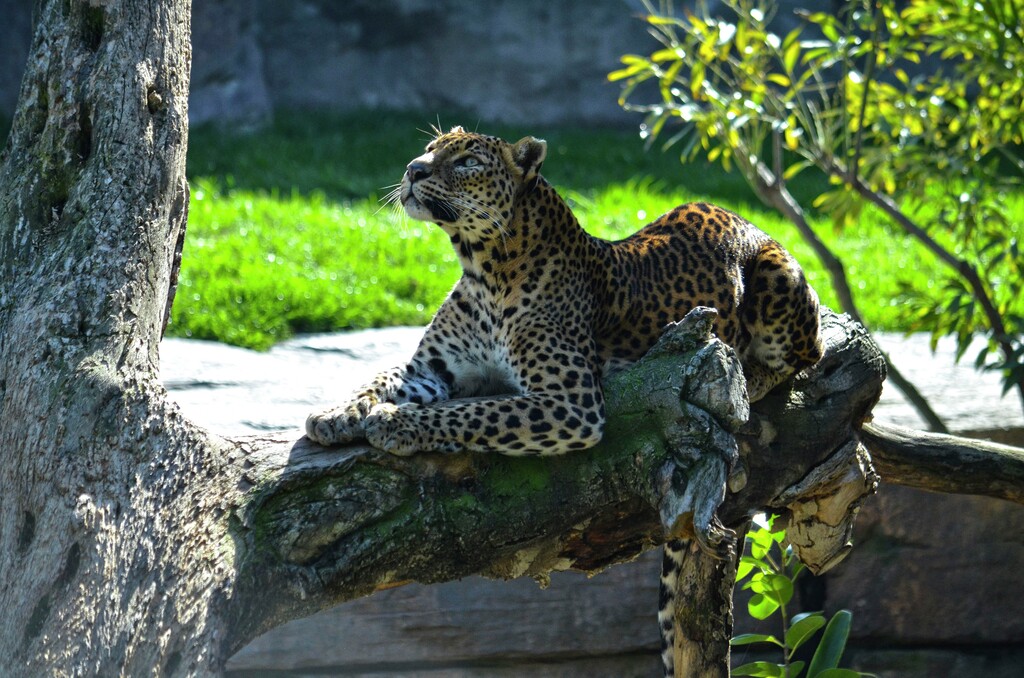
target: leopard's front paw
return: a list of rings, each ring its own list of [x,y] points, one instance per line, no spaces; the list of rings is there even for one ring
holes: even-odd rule
[[[306,435],[315,442],[322,445],[332,445],[345,443],[365,437],[365,419],[373,404],[367,398],[360,398],[354,401],[323,412],[311,414],[306,421]]]
[[[417,445],[418,432],[408,419],[402,416],[402,409],[388,402],[374,407],[364,421],[366,439],[373,446],[381,450],[400,456],[408,456],[420,450]]]

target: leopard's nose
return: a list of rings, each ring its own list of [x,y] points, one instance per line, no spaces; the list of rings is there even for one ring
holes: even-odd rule
[[[430,176],[432,172],[430,165],[420,160],[413,160],[407,167],[407,176],[410,182],[415,182]]]

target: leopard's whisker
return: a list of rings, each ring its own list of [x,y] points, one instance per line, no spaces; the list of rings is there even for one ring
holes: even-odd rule
[[[397,210],[401,209],[400,199],[401,197],[401,185],[403,184],[399,183],[387,188],[392,188],[389,192],[379,199],[380,205],[373,215],[377,215],[380,211],[388,207]]]

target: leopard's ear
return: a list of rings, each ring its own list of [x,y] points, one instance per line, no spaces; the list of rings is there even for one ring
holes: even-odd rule
[[[524,137],[513,145],[512,154],[515,165],[522,171],[524,182],[534,179],[538,174],[546,156],[547,145],[546,141],[532,137]]]

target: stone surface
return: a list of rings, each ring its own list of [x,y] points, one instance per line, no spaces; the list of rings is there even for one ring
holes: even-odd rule
[[[205,427],[222,434],[233,435],[275,430],[301,429],[308,414],[317,407],[337,400],[382,370],[406,360],[411,355],[424,329],[396,327],[348,334],[307,336],[285,342],[264,353],[208,342],[168,338],[161,343],[162,378],[166,387],[180,404],[185,415]]]
[[[879,678],[906,678],[910,677],[933,678],[1020,678],[1024,664],[1024,648],[1010,646],[973,649],[968,648],[918,649],[913,650],[852,648],[847,653],[850,665],[860,671],[873,674]]]
[[[474,577],[462,581],[430,586],[413,585],[386,591],[292,623],[258,638],[233,659],[229,669],[242,673],[273,667],[300,672],[339,666],[358,675],[445,676],[469,677],[526,675],[547,677],[622,676],[652,676],[657,669],[657,629],[652,612],[656,608],[659,561],[649,558],[611,569],[591,580],[577,573],[553,573],[550,586],[543,591],[532,580],[492,581]]]
[[[0,16],[4,17],[0,29],[0,115],[9,117],[13,115],[19,95],[22,76],[24,72],[31,39],[32,15],[32,4],[23,0],[0,0]]]
[[[301,427],[310,409],[336,401],[382,369],[404,361],[413,353],[424,329],[416,327],[374,329],[359,333],[304,336],[279,344],[265,354],[208,342],[169,338],[162,343],[162,366],[164,382],[189,417],[219,433],[236,434]],[[966,359],[960,366],[953,362],[955,351],[952,341],[942,340],[935,355],[930,354],[927,336],[880,333],[875,336],[884,351],[893,356],[901,370],[914,382],[953,431],[1004,429],[1024,427],[1022,408],[1012,393],[1002,398],[998,373],[977,373]],[[925,424],[897,390],[887,383],[873,416],[881,421],[919,429]]]
[[[998,372],[979,372],[973,368],[973,360],[981,346],[980,342],[970,348],[960,364],[955,363],[955,342],[951,337],[940,340],[935,354],[931,353],[928,335],[920,334],[905,336],[895,333],[876,333],[875,338],[884,352],[888,354],[903,374],[922,392],[951,431],[984,431],[1024,427],[1024,411],[1014,391],[1001,397],[1002,386]],[[926,424],[902,396],[891,384],[886,384],[881,400],[874,410],[874,416],[879,421],[915,428],[924,428]]]
[[[982,497],[937,494],[896,486],[883,486],[873,500],[865,503],[857,519],[853,554],[825,577],[825,608],[830,611],[843,607],[852,610],[857,638],[864,641],[912,646],[934,645],[1011,644],[1024,642],[1024,608],[1017,593],[1024,584],[1024,507],[1009,502]]]
[[[233,0],[206,0],[193,5],[192,38],[195,54],[191,76],[189,119],[192,124],[214,121],[231,121],[234,126],[258,126],[270,117],[273,105],[264,74],[263,53],[259,41],[258,4]]]
[[[631,119],[616,104],[619,86],[606,81],[606,74],[617,67],[619,56],[650,44],[642,25],[633,18],[629,2],[554,3],[535,0],[511,3],[468,3],[457,0],[405,0],[398,2],[358,1],[342,5],[326,0],[289,3],[265,2],[261,5],[261,43],[266,55],[266,80],[276,102],[299,106],[412,108],[437,113],[459,108],[487,119],[538,124],[554,122],[627,122]]]
[[[637,115],[624,113],[616,103],[620,85],[606,82],[606,74],[618,67],[621,54],[643,51],[652,43],[637,16],[639,1],[612,0],[578,3],[527,0],[511,3],[471,3],[460,0],[355,0],[341,4],[330,0],[276,1],[212,0],[193,4],[193,62],[190,110],[193,123],[211,120],[245,124],[257,123],[279,108],[323,107],[338,110],[378,107],[423,110],[428,119],[439,113],[462,111],[488,120],[543,124],[555,122],[636,125]],[[31,6],[23,0],[0,0],[0,16],[6,17],[0,29],[0,115],[12,114],[30,40]]]

